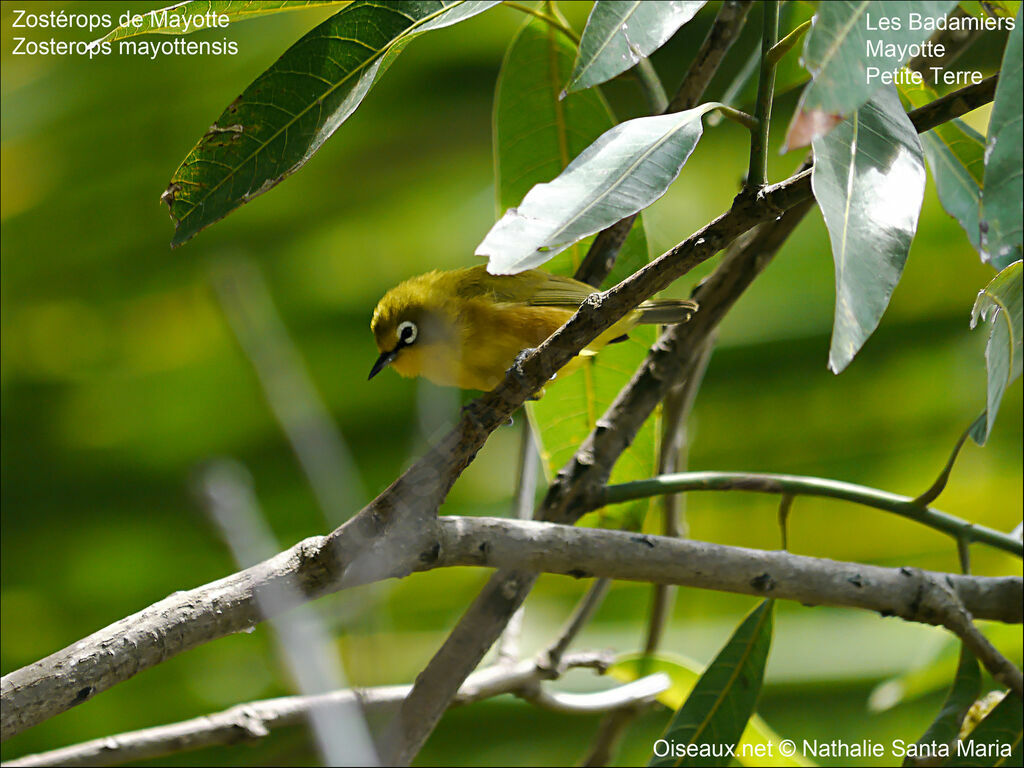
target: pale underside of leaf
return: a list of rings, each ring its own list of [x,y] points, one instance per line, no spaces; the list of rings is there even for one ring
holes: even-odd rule
[[[835,265],[837,299],[828,368],[837,373],[845,368],[878,324],[901,274],[917,224],[924,193],[925,175],[921,144],[893,89],[884,88],[833,132],[814,141],[815,163],[811,183],[828,227]]]
[[[639,211],[661,196],[676,177],[702,134],[702,115],[719,105],[711,103],[680,113],[630,120],[608,131],[586,149],[554,181],[535,185],[527,194],[518,208],[511,209],[494,225],[476,251],[477,255],[489,257],[488,270],[494,274],[513,274],[542,264],[575,242]]]
[[[629,69],[663,45],[679,27],[690,21],[706,2],[685,0],[664,0],[654,3],[643,0],[629,0],[625,2],[598,0],[594,5],[581,39],[577,61],[566,92],[572,92],[602,83]]]

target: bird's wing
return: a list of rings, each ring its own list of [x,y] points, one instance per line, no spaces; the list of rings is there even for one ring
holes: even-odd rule
[[[595,290],[591,286],[568,277],[553,275],[538,269],[529,270],[510,276],[497,276],[487,273],[485,265],[458,271],[457,294],[464,298],[474,298],[486,295],[498,302],[536,306],[564,307],[575,309]]]
[[[526,303],[536,306],[544,306],[578,308],[586,298],[598,290],[591,286],[572,278],[542,273],[544,279],[536,288]]]

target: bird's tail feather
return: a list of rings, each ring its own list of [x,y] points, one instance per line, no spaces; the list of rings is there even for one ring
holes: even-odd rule
[[[698,303],[692,300],[658,299],[641,303],[638,308],[640,315],[638,322],[642,324],[664,324],[668,325],[686,322],[699,307]]]

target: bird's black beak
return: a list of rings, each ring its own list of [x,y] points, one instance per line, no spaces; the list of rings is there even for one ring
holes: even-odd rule
[[[373,366],[369,374],[368,379],[369,380],[375,376],[395,359],[398,349],[387,352],[382,352]]]

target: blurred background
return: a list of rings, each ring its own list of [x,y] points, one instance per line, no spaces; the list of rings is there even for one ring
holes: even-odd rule
[[[196,39],[235,39],[240,53],[222,57],[98,58],[13,56],[13,4],[4,3],[2,65],[2,639],[0,665],[6,675],[166,596],[230,574],[237,566],[189,488],[198,466],[216,456],[244,463],[280,549],[329,529],[388,485],[453,418],[459,403],[448,392],[387,373],[365,381],[377,353],[367,324],[378,297],[400,280],[428,269],[464,266],[495,218],[490,105],[503,53],[524,16],[506,7],[415,40],[350,119],[300,173],[171,252],[172,226],[159,197],[175,168],[222,109],[293,42],[330,12],[294,12],[200,33]],[[915,496],[931,484],[960,433],[984,407],[984,331],[967,328],[974,297],[993,275],[939,204],[930,181],[921,222],[902,281],[877,332],[842,376],[826,371],[834,297],[832,260],[821,215],[813,212],[724,323],[692,420],[691,468],[821,475]],[[783,737],[916,740],[938,710],[953,666],[943,632],[863,613],[780,604],[760,713]],[[263,626],[183,654],[3,744],[3,758],[211,712],[240,702],[294,692]],[[346,510],[321,511],[218,300],[211,276],[240,260],[256,269],[353,459],[340,485]],[[363,685],[412,682],[489,574],[479,569],[448,569],[325,598],[315,606],[334,633],[351,682]],[[552,715],[507,696],[450,712],[418,759],[419,765],[560,764],[583,757],[599,718]],[[957,570],[953,541],[891,515],[838,502],[799,498],[790,517],[790,548],[797,553],[879,564]],[[966,445],[937,508],[1007,531],[1022,520],[1020,381],[1008,391],[988,446]],[[745,171],[747,137],[733,124],[710,128],[670,192],[645,215],[652,254],[661,253],[728,207]],[[778,547],[775,497],[718,493],[689,496],[686,516],[694,539],[769,549]],[[519,428],[502,428],[458,482],[441,512],[450,515],[507,515],[513,490]],[[755,600],[683,589],[663,648],[707,662]],[[643,642],[650,587],[618,583],[576,646],[633,651]],[[316,759],[304,728],[279,730],[258,744],[180,755],[150,764],[308,764]],[[527,601],[524,651],[549,642],[588,583],[547,575]],[[652,58],[671,94],[717,10],[713,2]],[[619,764],[644,760],[670,714],[663,709],[644,715],[628,733]],[[714,100],[727,88],[759,35],[758,10],[707,95]],[[620,119],[645,113],[636,83],[623,78],[605,89]],[[973,570],[980,574],[1021,574],[1020,560],[976,545]],[[992,32],[957,67],[997,70],[1003,42]],[[88,12],[143,12],[161,3],[88,3]],[[918,667],[923,669],[887,690],[892,708],[878,712],[876,685]],[[776,107],[776,145],[796,100],[792,91]],[[772,179],[782,179],[802,157],[772,155]],[[556,685],[579,690],[607,685],[581,672]],[[562,3],[563,12],[582,30],[590,3]],[[81,11],[85,3],[22,3],[19,9]],[[1020,635],[1015,627],[1000,644],[1020,661]],[[672,288],[682,297],[713,263]],[[988,110],[977,110],[968,121],[984,133]],[[46,30],[18,30],[31,39],[49,38]],[[64,31],[61,40],[98,36]]]

